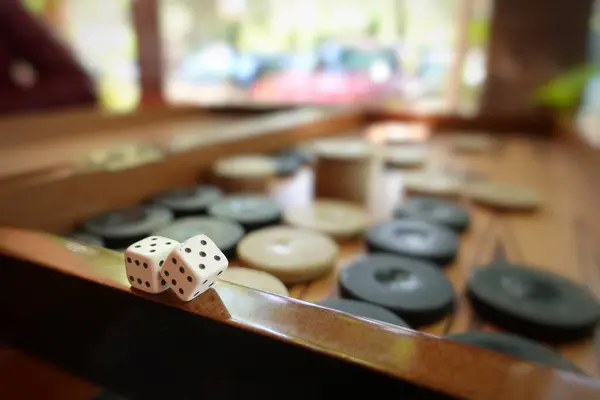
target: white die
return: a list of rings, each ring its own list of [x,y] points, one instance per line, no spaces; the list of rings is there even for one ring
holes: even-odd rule
[[[161,293],[169,288],[168,283],[162,279],[159,273],[163,265],[166,258],[180,243],[174,240],[158,236],[151,236],[135,243],[128,247],[125,252],[125,265],[127,273],[127,277],[132,287],[150,293]]]
[[[180,299],[187,302],[193,299],[210,288],[226,269],[228,265],[228,261],[226,257],[210,238],[205,235],[197,235],[187,240],[171,252],[161,271],[162,276]]]

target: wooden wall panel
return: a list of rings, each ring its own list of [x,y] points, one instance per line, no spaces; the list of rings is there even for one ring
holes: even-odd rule
[[[132,6],[132,17],[137,39],[139,78],[139,82],[141,90],[141,102],[144,104],[160,104],[164,102],[163,91],[163,75],[164,71],[163,56],[160,32],[159,3],[160,0],[131,0]]]
[[[533,98],[534,90],[558,74],[586,62],[589,36],[589,21],[594,0],[565,1],[561,0],[495,0],[488,52],[487,71],[488,75],[482,98],[481,112],[491,114],[535,114],[539,112]]]

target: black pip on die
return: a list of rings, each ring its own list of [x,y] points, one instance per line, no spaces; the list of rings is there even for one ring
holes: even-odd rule
[[[128,247],[125,252],[125,262],[127,277],[132,287],[150,293],[161,293],[169,288],[168,282],[161,277],[159,273],[169,254],[181,244],[179,242],[166,238],[158,236],[151,236],[135,243]]]
[[[205,235],[197,235],[187,240],[175,248],[168,256],[161,271],[161,275],[163,278],[180,299],[184,301],[190,301],[213,286],[228,266],[228,261],[226,257],[210,238]]]

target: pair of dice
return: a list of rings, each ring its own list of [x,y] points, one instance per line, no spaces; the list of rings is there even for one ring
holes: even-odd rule
[[[158,236],[148,237],[129,246],[125,252],[125,266],[128,280],[133,288],[150,293],[160,293],[171,288],[182,301],[189,301],[195,298],[213,286],[228,266],[228,261],[226,257],[210,238],[205,235],[197,235],[182,243],[166,238]]]

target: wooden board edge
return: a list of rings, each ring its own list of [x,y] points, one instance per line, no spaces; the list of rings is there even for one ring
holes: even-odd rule
[[[469,115],[434,113],[420,113],[409,111],[399,110],[389,107],[381,106],[383,107],[370,107],[366,112],[368,118],[371,122],[386,121],[416,122],[427,123],[433,130],[441,132],[461,130],[470,131],[486,131],[500,134],[505,133],[514,133],[518,132],[538,135],[543,136],[551,136],[554,131],[554,116],[547,114],[541,114],[536,116],[514,115],[489,115],[477,114]]]
[[[386,375],[460,398],[489,399],[500,393],[511,399],[543,399],[550,388],[570,398],[593,399],[600,395],[600,381],[525,363],[506,356],[382,323],[378,323],[353,317],[294,299],[279,296],[220,281],[208,292],[188,303],[180,303],[173,294],[150,295],[132,290],[127,283],[122,254],[42,233],[5,227],[0,229],[0,254],[112,288],[122,292],[183,310],[190,313],[262,335],[370,369]]]
[[[212,136],[214,140],[192,144],[186,149],[179,149],[158,162],[143,165],[123,171],[78,173],[66,170],[52,171],[47,175],[36,173],[29,179],[16,180],[10,185],[4,185],[0,190],[0,224],[57,232],[73,228],[75,224],[92,214],[137,203],[162,190],[195,183],[199,181],[213,162],[222,157],[243,152],[253,152],[262,153],[276,150],[319,137],[344,133],[360,127],[364,121],[363,114],[355,110],[342,108],[322,110],[301,110],[261,117],[240,124],[232,123],[231,127]]]
[[[78,108],[32,114],[26,114],[0,118],[0,131],[8,133],[0,137],[0,146],[13,146],[45,139],[56,138],[73,135],[92,135],[106,130],[121,129],[148,124],[168,119],[178,118],[195,115],[209,114],[209,111],[196,107],[181,107],[148,106],[139,108],[127,113],[113,112],[92,108]]]

